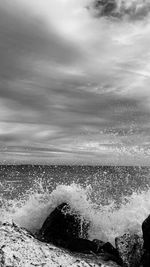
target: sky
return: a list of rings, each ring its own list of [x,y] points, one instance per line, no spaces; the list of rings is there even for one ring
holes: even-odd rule
[[[22,163],[43,164],[72,164],[105,165],[150,165],[150,159],[150,31],[150,1],[135,0],[127,1],[125,12],[120,9],[121,0],[117,0],[117,12],[123,12],[117,18],[101,12],[94,9],[92,0],[6,0],[0,2],[0,145],[0,164],[18,164]]]

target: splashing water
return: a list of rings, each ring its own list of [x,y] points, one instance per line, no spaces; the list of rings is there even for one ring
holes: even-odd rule
[[[41,228],[44,221],[54,208],[63,202],[67,202],[83,216],[88,220],[90,220],[91,224],[89,235],[90,239],[97,238],[106,241],[108,240],[113,243],[116,236],[123,234],[127,231],[141,233],[141,225],[143,221],[149,213],[150,209],[150,190],[144,191],[140,193],[134,193],[129,197],[123,198],[120,206],[116,207],[114,201],[107,205],[101,205],[91,200],[92,188],[91,186],[83,187],[81,185],[73,183],[69,185],[59,185],[50,193],[48,189],[44,189],[41,181],[36,183],[36,189],[32,189],[25,193],[19,201],[15,199],[10,201],[1,199],[0,221],[13,221],[23,227],[33,232]]]

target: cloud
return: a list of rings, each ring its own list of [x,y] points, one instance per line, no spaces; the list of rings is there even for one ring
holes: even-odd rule
[[[150,12],[150,4],[148,0],[144,1],[136,1],[132,0],[128,1],[120,0],[122,1],[110,0],[105,0],[107,1],[99,0],[92,1],[92,4],[87,7],[92,10],[94,15],[98,17],[102,17],[104,16],[112,18],[114,17],[120,19],[124,18],[134,20],[142,19],[147,16]]]
[[[20,110],[18,117],[24,116],[25,110],[29,110],[33,111],[33,120],[35,119],[34,110],[37,110],[37,117],[41,110],[42,111],[46,110],[49,105],[49,100],[47,100],[48,92],[53,86],[57,80],[63,80],[62,73],[66,70],[74,67],[71,65],[76,64],[76,61],[82,57],[79,51],[74,47],[73,43],[69,42],[58,35],[52,27],[47,27],[42,19],[37,15],[33,15],[31,11],[24,6],[18,5],[16,0],[12,5],[7,1],[4,3],[0,3],[0,22],[1,26],[0,31],[0,36],[1,40],[0,47],[0,55],[1,59],[0,64],[0,98],[2,99],[7,110],[13,109],[13,111]],[[17,113],[15,118],[17,121]]]
[[[150,114],[149,103],[150,99],[149,86],[149,48],[150,40],[149,35],[150,29],[147,23],[143,30],[143,24],[133,24],[126,22],[121,25],[113,22],[111,23],[106,20],[96,20],[91,17],[85,7],[87,1],[78,1],[72,0],[44,2],[26,1],[21,0],[12,5],[9,0],[0,4],[0,58],[0,146],[5,156],[0,159],[23,161],[44,162],[65,162],[98,163],[99,159],[104,163],[134,162],[148,162],[149,148],[150,141],[149,136],[150,129],[149,120]],[[138,156],[136,161],[135,156],[136,152]]]
[[[15,4],[10,11],[10,5],[6,6],[7,0],[6,3],[0,3],[0,22],[1,26],[0,33],[1,42],[0,47],[0,54],[1,60],[0,65],[1,87],[1,95],[10,94],[13,90],[8,82],[19,80],[29,80],[29,81],[37,78],[37,74],[34,70],[34,66],[42,61],[51,66],[58,64],[62,65],[67,66],[73,62],[75,62],[77,58],[81,57],[71,43],[60,38],[52,28],[47,28],[42,20],[38,19],[38,17],[31,15],[29,11],[20,7],[15,10]],[[7,91],[7,87],[10,87]]]

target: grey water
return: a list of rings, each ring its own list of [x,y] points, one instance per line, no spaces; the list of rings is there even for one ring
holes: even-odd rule
[[[85,187],[90,185],[93,191],[93,195],[97,195],[97,202],[98,200],[98,194],[102,195],[100,199],[105,205],[109,199],[111,199],[118,203],[123,196],[130,196],[134,191],[137,192],[148,189],[150,185],[150,181],[149,177],[150,171],[150,167],[118,166],[80,166],[44,165],[0,165],[0,193],[4,198],[9,199],[18,198],[23,194],[32,188],[34,190],[35,185],[37,181],[42,181],[42,187],[49,190],[50,194],[59,184],[68,185],[74,183]]]

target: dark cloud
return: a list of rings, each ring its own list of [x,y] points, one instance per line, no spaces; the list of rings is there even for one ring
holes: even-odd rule
[[[94,11],[94,15],[98,17],[105,17],[116,18],[120,19],[125,18],[131,20],[137,20],[142,19],[147,16],[150,12],[150,5],[149,1],[131,1],[130,3],[125,1],[107,0],[96,0],[92,1],[90,6],[88,6],[88,9],[90,9]]]

